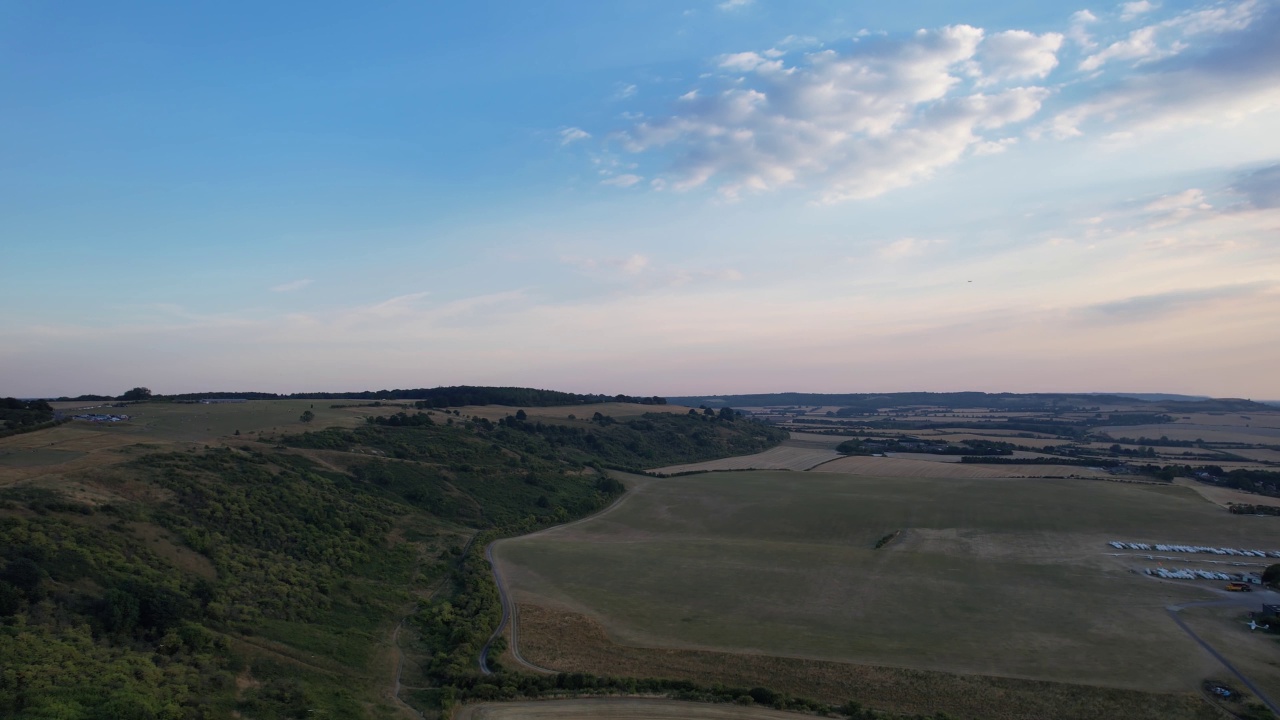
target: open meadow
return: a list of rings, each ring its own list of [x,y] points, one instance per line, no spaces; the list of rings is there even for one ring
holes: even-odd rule
[[[1269,518],[1231,516],[1186,487],[1063,480],[858,475],[753,471],[679,477],[644,482],[614,511],[580,523],[498,543],[495,554],[518,602],[582,617],[599,624],[610,641],[624,647],[736,653],[1080,684],[1159,693],[1191,692],[1215,666],[1166,616],[1164,606],[1210,597],[1206,584],[1159,582],[1134,571],[1152,563],[1140,557],[1114,557],[1109,539],[1280,548],[1280,525]],[[520,642],[530,657],[544,655],[526,633]],[[876,541],[895,531],[900,533],[879,550]],[[944,470],[953,464],[919,463]]]

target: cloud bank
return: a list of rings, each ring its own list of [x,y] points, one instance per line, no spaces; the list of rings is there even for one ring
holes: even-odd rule
[[[960,24],[893,38],[863,37],[805,53],[784,47],[731,53],[714,59],[711,70],[696,86],[683,89],[667,113],[646,117],[608,135],[637,158],[663,166],[646,172],[654,189],[681,191],[710,187],[727,199],[789,187],[806,188],[821,203],[866,199],[922,181],[963,159],[1003,151],[1021,139],[1072,138],[1102,130],[1104,134],[1128,133],[1245,116],[1280,104],[1280,43],[1273,42],[1279,28],[1275,7],[1253,0],[1181,12],[1128,30],[1117,25],[1156,16],[1159,5],[1143,1],[1127,3],[1107,21],[1085,10],[1072,15],[1062,32],[996,31]],[[1080,56],[1064,67],[1064,54]]]

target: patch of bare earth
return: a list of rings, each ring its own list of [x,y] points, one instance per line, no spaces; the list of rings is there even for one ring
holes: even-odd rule
[[[1125,718],[1129,720],[1212,720],[1220,715],[1197,694],[1160,693],[989,676],[969,675],[737,653],[633,647],[613,643],[598,623],[584,615],[527,604],[519,604],[521,653],[532,663],[561,671],[689,680],[706,684],[718,683],[745,687],[760,686],[837,705],[853,699],[875,709],[931,715],[938,712],[990,720],[1095,720],[1099,718]],[[497,714],[471,717],[499,718]]]

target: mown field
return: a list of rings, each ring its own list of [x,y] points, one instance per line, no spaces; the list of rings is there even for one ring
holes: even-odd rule
[[[737,652],[1076,683],[1161,692],[1192,690],[1213,664],[1166,617],[1163,606],[1208,596],[1192,584],[1159,583],[1131,571],[1142,563],[1110,557],[1104,542],[1114,539],[1280,547],[1280,526],[1269,518],[1229,516],[1188,488],[1087,481],[890,477],[756,471],[680,477],[649,482],[608,516],[498,544],[497,556],[519,602],[583,614],[601,623],[611,640],[629,646]],[[903,533],[882,550],[872,549],[878,539],[898,529]],[[532,657],[538,649],[521,644]]]

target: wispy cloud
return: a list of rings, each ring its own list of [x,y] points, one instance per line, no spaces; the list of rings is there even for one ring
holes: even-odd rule
[[[605,185],[626,188],[635,185],[644,179],[640,176],[628,173],[610,177],[600,181],[600,185]]]
[[[1232,189],[1244,195],[1251,206],[1257,208],[1280,208],[1280,163],[1248,172],[1240,176],[1233,185]]]
[[[1080,136],[1091,129],[1129,133],[1211,123],[1229,123],[1280,105],[1280,44],[1273,41],[1280,30],[1280,11],[1251,2],[1242,2],[1208,11],[1183,14],[1161,25],[1191,31],[1172,40],[1159,40],[1155,26],[1133,31],[1151,39],[1138,41],[1132,57],[1179,55],[1189,45],[1182,39],[1194,35],[1222,36],[1221,40],[1193,58],[1171,57],[1143,68],[1074,105],[1057,113],[1046,126],[1058,137]],[[1120,45],[1133,41],[1134,35]]]
[[[899,260],[924,255],[932,248],[939,246],[943,242],[936,240],[924,240],[908,237],[891,242],[880,248],[877,252],[878,257],[885,260]]]
[[[560,130],[561,146],[565,146],[578,141],[592,137],[590,133],[578,127],[568,127]]]
[[[740,9],[753,4],[754,0],[724,0],[717,4],[717,8],[722,11],[731,11]]]
[[[1120,17],[1122,21],[1130,21],[1142,15],[1150,12],[1158,8],[1159,4],[1150,2],[1149,0],[1137,0],[1133,2],[1126,2],[1121,5],[1121,13]]]
[[[1206,309],[1224,302],[1252,299],[1274,291],[1276,283],[1257,282],[1203,288],[1174,290],[1160,293],[1135,296],[1097,304],[1082,309],[1086,316],[1117,322],[1133,322],[1148,321],[1165,316]]]
[[[285,293],[300,290],[308,286],[313,282],[312,279],[299,279],[274,286],[270,288],[272,292]]]

